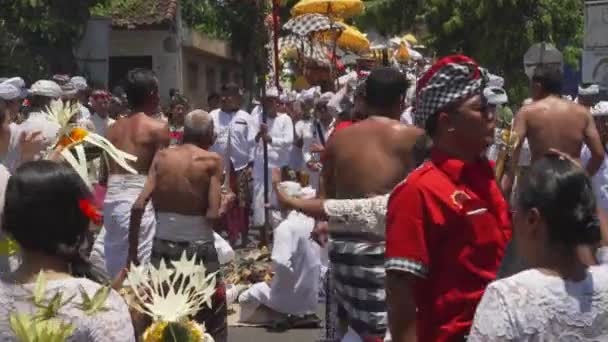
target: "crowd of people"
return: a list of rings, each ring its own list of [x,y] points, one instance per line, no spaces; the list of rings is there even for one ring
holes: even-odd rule
[[[326,313],[322,341],[531,341],[554,340],[600,341],[608,338],[608,271],[601,263],[607,261],[608,226],[604,226],[608,184],[606,155],[608,106],[597,100],[598,86],[582,85],[576,102],[561,97],[562,72],[552,67],[538,65],[531,80],[531,97],[515,115],[512,132],[516,137],[506,176],[497,178],[494,168],[497,111],[509,103],[502,82],[469,57],[458,55],[439,59],[413,82],[397,69],[382,67],[343,82],[335,93],[312,88],[299,92],[267,88],[259,103],[243,103],[242,89],[230,83],[208,98],[209,111],[191,107],[187,98],[173,90],[167,110],[161,110],[158,80],[150,69],[133,69],[126,76],[122,93],[91,89],[83,77],[58,76],[33,83],[29,89],[19,76],[0,82],[0,203],[3,215],[0,248],[0,338],[15,341],[9,322],[9,312],[36,309],[27,297],[41,271],[47,276],[49,288],[67,295],[84,290],[91,295],[109,281],[118,289],[130,265],[153,264],[164,268],[167,261],[178,262],[184,253],[203,262],[208,272],[222,270],[225,237],[232,248],[247,247],[255,230],[272,235],[272,279],[248,286],[227,287],[218,272],[216,292],[210,306],[193,316],[217,342],[228,340],[227,313],[229,303],[239,303],[241,322],[256,324],[278,322],[286,328],[319,324],[315,311],[324,296]],[[59,127],[46,116],[47,108],[59,100],[77,105],[80,111],[72,123],[107,138],[116,148],[137,158],[130,164],[135,174],[102,154],[89,164],[90,189],[61,158],[45,158],[45,152],[55,148]],[[90,317],[68,304],[58,310],[76,325],[71,341],[133,341],[141,335],[146,323],[129,311],[118,292],[112,291],[102,312]],[[91,215],[85,202],[95,204],[102,213],[102,230],[91,229]],[[522,149],[530,149],[530,161],[522,164]]]

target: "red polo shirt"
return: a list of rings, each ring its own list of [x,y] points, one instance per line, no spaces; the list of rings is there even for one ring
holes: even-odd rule
[[[451,158],[437,150],[433,150],[430,160],[413,172],[394,190],[388,204],[386,240],[386,269],[411,273],[418,277],[412,289],[417,308],[417,333],[419,342],[432,342],[462,341],[470,329],[476,308],[487,285],[494,280],[511,234],[510,216],[507,204],[494,178],[493,165],[485,159],[468,163]]]

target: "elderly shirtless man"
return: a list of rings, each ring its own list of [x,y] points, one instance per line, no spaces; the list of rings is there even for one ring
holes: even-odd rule
[[[329,140],[325,151],[322,174],[325,197],[332,199],[357,199],[387,194],[415,167],[414,148],[423,135],[422,130],[400,124],[399,120],[407,85],[405,77],[393,68],[380,68],[372,72],[366,81],[365,94],[368,119],[337,132]],[[384,288],[384,261],[385,241],[384,234],[375,232],[375,227],[364,227],[365,223],[350,223],[347,216],[342,218],[329,215],[329,229],[332,239],[330,250],[331,287],[335,290],[340,318],[347,321],[349,326],[363,338],[383,339],[387,328],[387,321]],[[373,211],[374,201],[370,201],[367,208],[353,208],[357,211]]]
[[[107,131],[107,138],[119,149],[136,156],[138,160],[131,165],[139,172],[135,175],[131,174],[110,160],[110,168],[104,207],[104,225],[105,229],[104,250],[107,271],[109,276],[113,279],[127,264],[129,222],[132,204],[143,189],[150,166],[157,151],[169,145],[170,138],[168,126],[164,123],[150,117],[156,110],[159,104],[158,83],[156,76],[152,71],[144,69],[133,69],[127,75],[126,93],[132,114],[115,122]],[[148,204],[142,220],[142,228],[139,233],[138,257],[143,262],[147,262],[151,254],[156,222],[152,206]]]
[[[587,145],[591,153],[591,158],[586,167],[588,175],[592,176],[599,170],[604,158],[604,150],[591,113],[583,106],[561,98],[562,76],[560,70],[549,66],[538,66],[532,78],[532,90],[534,102],[523,107],[516,116],[514,126],[514,131],[519,138],[519,143],[515,146],[510,167],[502,181],[502,185],[506,198],[510,198],[520,153],[523,141],[527,138],[530,146],[532,162],[543,157],[550,149],[557,149],[579,160],[583,144]]]
[[[151,198],[157,213],[157,223],[153,246],[151,262],[158,266],[161,260],[179,260],[184,250],[190,258],[194,256],[205,264],[208,273],[219,270],[218,256],[214,244],[213,227],[218,223],[223,167],[222,157],[218,154],[206,151],[214,142],[214,124],[210,115],[202,110],[196,110],[187,115],[184,122],[183,144],[158,152],[153,162],[143,190],[133,205],[130,224],[129,241],[129,261],[138,262],[136,253],[142,216],[147,204]],[[218,341],[226,341],[226,305],[225,298],[214,298],[212,307],[201,311],[195,318],[200,323],[204,323],[207,331]]]

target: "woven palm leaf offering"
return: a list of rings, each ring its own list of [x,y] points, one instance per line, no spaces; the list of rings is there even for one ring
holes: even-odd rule
[[[204,327],[192,320],[193,316],[206,306],[210,308],[216,285],[216,272],[207,274],[204,264],[195,262],[195,255],[189,260],[184,252],[179,261],[171,261],[171,268],[167,267],[166,261],[161,260],[158,268],[151,264],[139,266],[131,265],[126,282],[127,288],[122,291],[129,306],[135,310],[150,317],[152,321],[151,326],[147,328],[143,335],[143,342],[213,342],[213,338],[205,332]]]
[[[56,141],[49,148],[46,154],[46,159],[54,159],[60,156],[69,164],[73,167],[89,187],[91,187],[91,182],[88,175],[88,161],[103,153],[105,154],[124,169],[130,173],[137,174],[137,171],[130,166],[128,162],[136,161],[137,157],[119,150],[109,141],[105,138],[87,129],[78,123],[74,123],[74,117],[79,111],[78,103],[57,101],[47,107],[45,113],[48,120],[59,125],[59,129]]]

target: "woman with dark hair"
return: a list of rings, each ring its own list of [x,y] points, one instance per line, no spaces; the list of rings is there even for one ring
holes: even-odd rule
[[[601,241],[600,223],[597,217],[596,204],[591,181],[582,168],[566,156],[558,153],[551,153],[533,164],[517,195],[513,220],[516,247],[531,268],[513,276],[490,283],[476,311],[475,320],[468,341],[556,341],[560,340],[593,341],[608,341],[608,268],[604,265],[587,267],[577,255],[577,247],[584,245],[595,245]]]
[[[71,323],[76,328],[69,341],[134,341],[134,332],[127,306],[118,293],[111,291],[104,305],[104,309],[87,316],[82,307],[84,300],[82,292],[86,292],[91,299],[102,286],[81,276],[90,275],[90,266],[80,253],[92,215],[91,194],[76,172],[66,165],[50,161],[37,161],[23,164],[9,180],[7,187],[3,224],[4,230],[20,245],[22,256],[22,264],[15,272],[5,274],[0,277],[0,340],[16,340],[9,326],[9,315],[16,312],[34,314],[38,309],[32,300],[32,294],[38,274],[43,274],[46,280],[45,299],[50,300],[59,292],[67,303],[59,309],[58,319]]]

